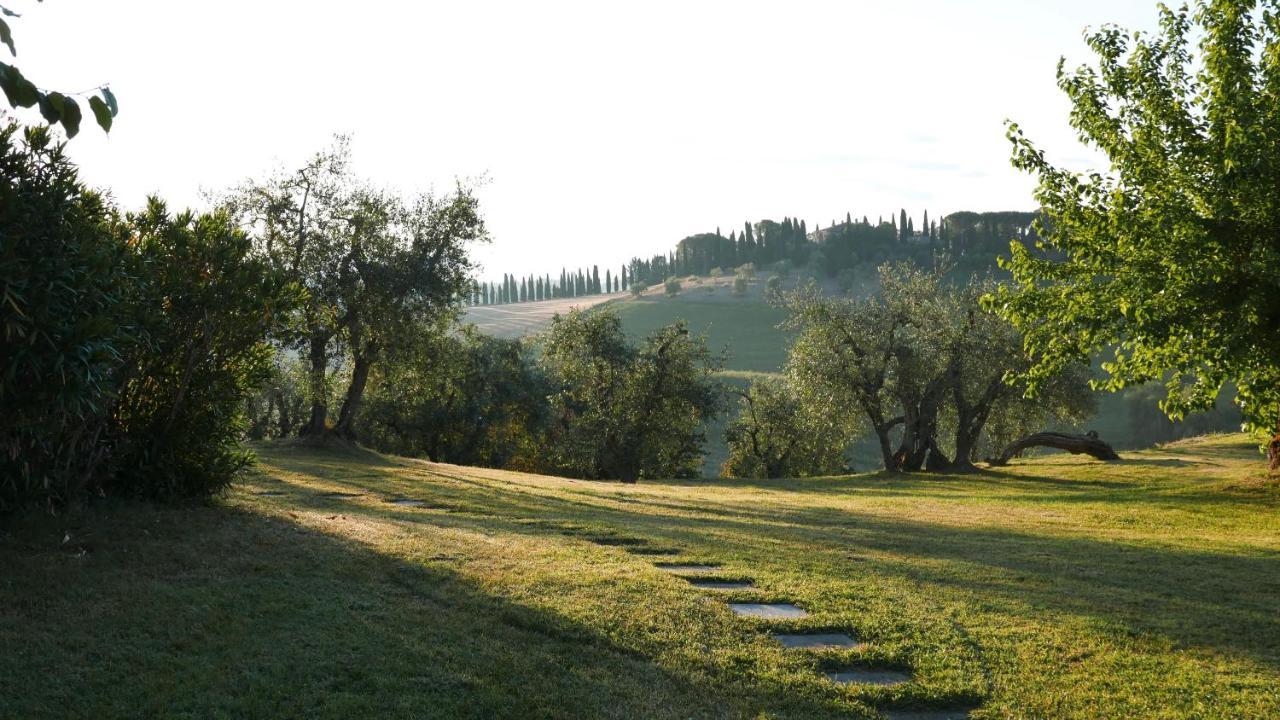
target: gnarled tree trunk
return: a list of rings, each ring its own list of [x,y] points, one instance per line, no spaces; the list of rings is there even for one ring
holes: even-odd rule
[[[1120,460],[1119,456],[1110,445],[1100,440],[1095,432],[1091,431],[1085,435],[1051,432],[1036,433],[1021,439],[1007,446],[999,457],[986,460],[989,464],[999,466],[1006,465],[1010,459],[1031,447],[1048,447],[1065,451],[1075,454],[1087,454],[1100,460],[1107,461]]]
[[[328,359],[327,351],[328,335],[312,335],[309,342],[310,347],[309,352],[309,393],[311,397],[311,407],[309,419],[299,430],[299,435],[305,437],[309,436],[314,437],[323,435],[326,430],[326,422],[328,409],[326,400],[327,396],[326,378]]]

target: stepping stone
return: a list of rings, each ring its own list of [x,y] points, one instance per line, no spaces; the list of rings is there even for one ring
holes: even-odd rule
[[[425,501],[408,498],[394,498],[386,500],[388,503],[400,506],[417,507],[422,507],[426,505]]]
[[[270,497],[274,497],[283,496],[287,494],[283,491],[275,490],[265,490],[254,493],[259,496]]]
[[[701,589],[718,590],[729,590],[756,589],[752,581],[732,581],[705,579],[686,578],[687,582],[696,587]]]
[[[720,565],[700,564],[659,564],[655,566],[661,570],[674,573],[711,573],[721,571]]]
[[[771,619],[789,619],[802,618],[808,615],[807,611],[792,604],[786,603],[729,603],[729,607],[740,616]]]
[[[853,649],[862,645],[849,635],[842,633],[804,633],[802,634],[774,634],[774,639],[778,640],[784,647],[798,649]]]
[[[322,494],[322,497],[329,499],[347,499],[361,496],[361,493],[335,492]]]
[[[954,709],[952,710],[916,710],[886,711],[885,714],[888,720],[969,720],[969,709]]]
[[[851,670],[826,673],[827,677],[837,684],[869,685],[884,686],[896,685],[907,682],[912,679],[910,674],[902,671],[892,670],[852,669]]]

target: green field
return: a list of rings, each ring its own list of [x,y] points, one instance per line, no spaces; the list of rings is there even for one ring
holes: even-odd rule
[[[679,718],[855,718],[926,709],[972,709],[972,718],[1272,718],[1280,716],[1280,492],[1244,436],[1217,436],[1135,454],[1114,465],[1058,455],[975,476],[861,476],[787,481],[648,482],[631,486],[456,467],[355,452],[263,448],[260,468],[221,499],[189,509],[111,502],[69,517],[31,519],[0,538],[0,718],[198,717]],[[717,563],[719,577],[754,580],[757,590],[704,591],[655,566],[655,561]],[[787,650],[769,632],[799,629],[845,632],[865,643],[854,650]],[[811,614],[800,621],[763,621],[736,617],[726,601],[791,601]],[[833,684],[821,672],[852,667],[905,670],[913,680],[891,687]],[[388,505],[390,496],[422,500],[422,507]]]
[[[746,371],[777,372],[785,362],[789,345],[789,335],[776,327],[788,318],[786,312],[758,300],[731,300],[716,302],[698,299],[645,297],[612,303],[609,307],[620,316],[628,333],[638,339],[678,319],[685,320],[694,334],[705,334],[710,349],[714,352],[724,352],[725,369]]]

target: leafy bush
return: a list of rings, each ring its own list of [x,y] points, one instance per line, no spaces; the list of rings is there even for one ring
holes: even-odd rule
[[[0,234],[5,240],[0,265],[0,317],[6,338],[0,353],[0,399],[6,409],[0,422],[0,511],[36,503],[52,510],[93,494],[122,494],[158,498],[207,494],[221,488],[249,458],[235,446],[243,429],[242,408],[255,385],[267,377],[271,355],[263,340],[275,322],[297,302],[299,295],[250,257],[249,241],[222,214],[172,217],[154,200],[143,214],[125,218],[78,182],[76,171],[44,129],[20,131],[12,125],[0,131]]]
[[[678,294],[682,291],[683,286],[680,280],[674,277],[666,280],[664,287],[665,294],[670,297]]]
[[[736,295],[741,296],[746,294],[748,287],[748,279],[743,275],[739,274],[735,276],[733,283],[733,293]]]
[[[114,392],[121,342],[127,332],[119,323],[129,281],[123,262],[124,247],[111,236],[112,211],[102,198],[79,183],[75,169],[45,129],[20,130],[13,123],[0,130],[0,318],[4,342],[0,344],[0,473],[0,512],[30,500],[47,506],[61,504],[88,491],[107,450],[103,437]]]
[[[634,282],[630,284],[630,291],[633,296],[638,297],[648,290],[648,284],[641,282]]]
[[[200,496],[220,490],[252,457],[238,446],[244,431],[243,402],[271,377],[273,355],[265,337],[300,300],[298,291],[251,253],[251,242],[224,213],[171,215],[160,201],[152,199],[143,212],[126,218],[130,273],[136,280],[128,308],[132,340],[125,346],[118,397],[109,431],[113,446],[109,487],[117,493],[156,498]]]
[[[736,269],[735,274],[740,277],[743,277],[749,280],[755,278],[755,268],[754,263],[747,262],[741,265]]]

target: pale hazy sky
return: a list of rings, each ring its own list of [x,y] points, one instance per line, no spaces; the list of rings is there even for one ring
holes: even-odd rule
[[[385,2],[130,0],[7,0],[23,17],[12,21],[20,67],[42,87],[75,91],[109,81],[122,109],[109,138],[88,123],[70,147],[90,184],[110,188],[126,208],[157,192],[175,205],[200,205],[202,188],[220,189],[281,164],[294,165],[325,145],[333,132],[351,132],[358,173],[403,190],[450,187],[453,177],[488,176],[480,199],[495,242],[476,251],[488,277],[505,272],[553,272],[563,265],[617,265],[630,256],[664,251],[685,235],[788,215],[824,226],[847,211],[876,218],[905,206],[916,218],[959,210],[1031,209],[1031,181],[1010,168],[1002,120],[1013,117],[1057,159],[1083,167],[1090,162],[1066,124],[1067,105],[1053,81],[1058,56],[1077,64],[1090,58],[1080,36],[1084,27],[1113,22],[1135,29],[1154,25],[1155,0],[1012,0],[861,2]]]

